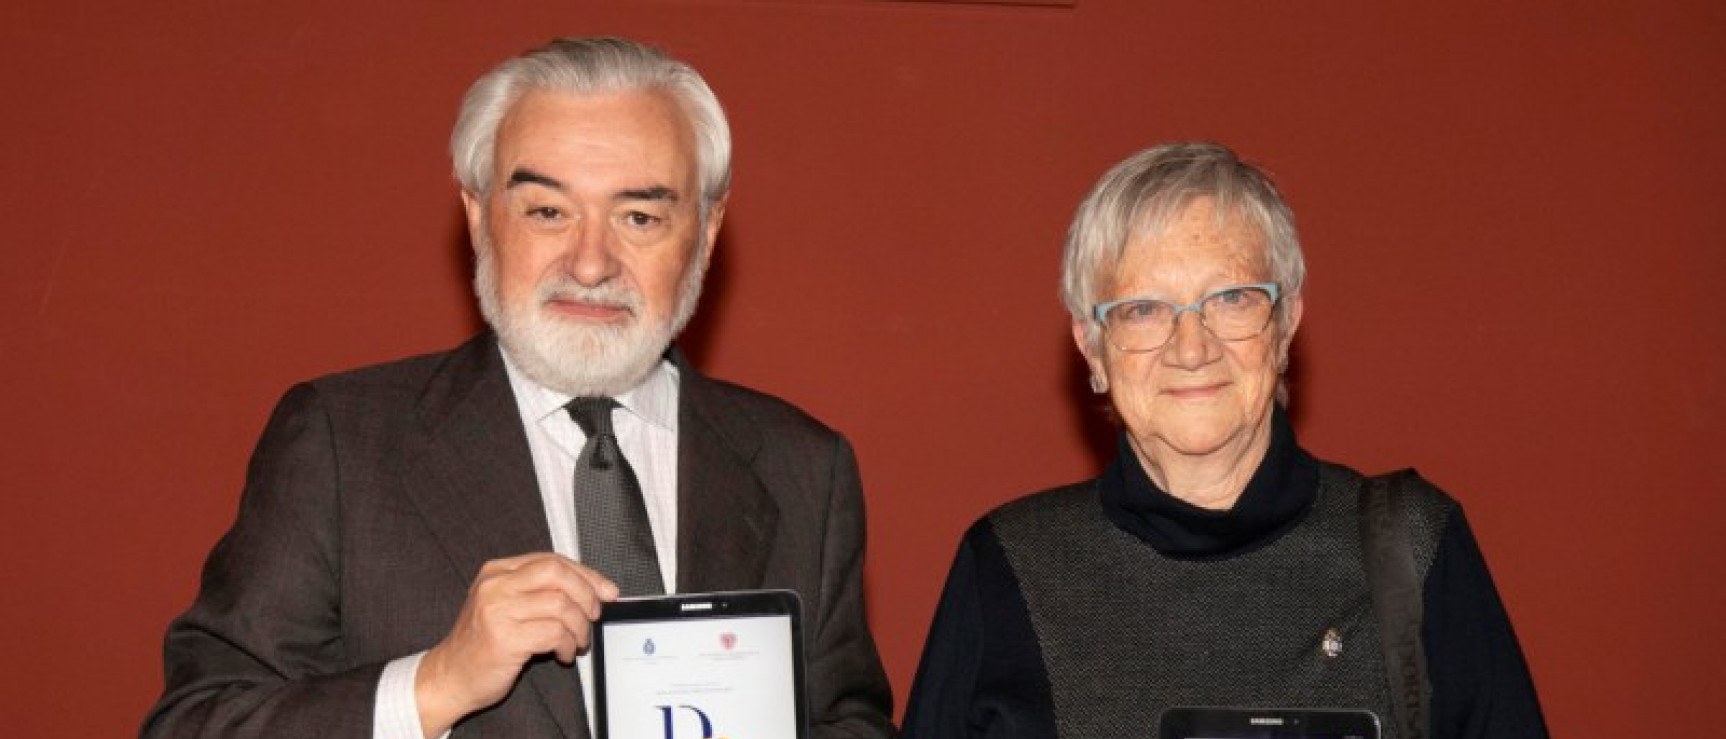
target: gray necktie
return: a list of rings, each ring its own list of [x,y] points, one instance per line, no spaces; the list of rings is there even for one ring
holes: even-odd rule
[[[624,596],[657,595],[665,592],[646,508],[637,478],[621,451],[613,432],[610,412],[619,404],[613,399],[601,397],[581,397],[571,401],[565,408],[588,437],[576,463],[574,489],[581,561],[615,581]]]

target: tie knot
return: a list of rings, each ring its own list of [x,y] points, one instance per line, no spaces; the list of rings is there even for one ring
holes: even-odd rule
[[[564,406],[573,419],[582,429],[585,435],[591,438],[612,433],[611,412],[618,404],[614,399],[606,397],[577,397]]]

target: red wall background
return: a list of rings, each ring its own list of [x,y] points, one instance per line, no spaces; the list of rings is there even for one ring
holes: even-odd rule
[[[1225,141],[1275,172],[1299,214],[1312,275],[1295,368],[1297,426],[1310,449],[1368,471],[1415,465],[1466,503],[1517,625],[1558,737],[1709,735],[1726,676],[1722,631],[1726,338],[1719,307],[1726,292],[1726,7],[1718,3],[1454,2],[1427,9],[1373,3],[1079,1],[1072,9],[846,0],[645,0],[641,2],[22,2],[0,8],[0,163],[0,468],[8,471],[0,530],[0,723],[9,737],[127,736],[160,689],[159,641],[167,621],[190,601],[202,558],[232,518],[248,452],[277,395],[298,378],[454,345],[478,326],[468,293],[466,245],[444,146],[459,95],[484,68],[555,35],[624,34],[663,45],[703,70],[731,112],[737,145],[735,192],[709,295],[686,343],[707,371],[788,397],[850,434],[861,454],[870,508],[870,615],[901,702],[960,530],[997,502],[1092,474],[1109,451],[1055,297],[1059,242],[1080,194],[1111,163],[1152,142],[1196,137]]]

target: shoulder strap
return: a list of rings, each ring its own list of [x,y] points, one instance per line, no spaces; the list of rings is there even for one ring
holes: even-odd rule
[[[1393,706],[1397,737],[1401,739],[1425,739],[1428,735],[1428,711],[1431,691],[1421,637],[1422,619],[1422,593],[1407,532],[1402,521],[1402,484],[1407,471],[1363,480],[1360,491],[1360,525],[1364,559],[1374,612],[1381,632],[1383,653]]]

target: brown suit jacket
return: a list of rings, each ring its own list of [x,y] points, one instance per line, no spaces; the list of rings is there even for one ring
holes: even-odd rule
[[[454,350],[340,374],[296,386],[281,399],[253,455],[237,521],[210,554],[195,604],[170,626],[165,645],[166,688],[140,733],[145,737],[250,737],[337,739],[370,737],[376,684],[384,663],[434,646],[451,627],[478,569],[488,560],[553,548],[522,425],[495,339],[487,333]],[[781,400],[701,376],[674,352],[680,370],[678,590],[686,592],[774,587],[795,589],[804,601],[811,722],[816,737],[891,736],[889,689],[864,618],[861,582],[864,533],[863,503],[853,453],[841,436]],[[588,737],[577,672],[544,657],[531,664],[506,700],[457,724],[454,737]]]

